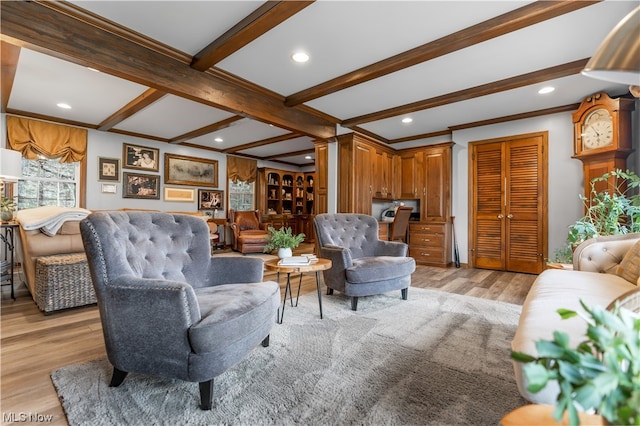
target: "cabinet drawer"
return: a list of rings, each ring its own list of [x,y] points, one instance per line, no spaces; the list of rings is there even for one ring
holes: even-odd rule
[[[442,248],[420,247],[409,247],[409,256],[415,259],[416,263],[423,263],[440,264],[445,262],[444,252],[443,252]]]
[[[440,248],[444,247],[444,234],[442,233],[435,234],[423,233],[411,233],[409,241],[410,246],[415,247],[435,247]]]
[[[414,224],[410,224],[410,233],[435,233],[444,234],[445,230],[445,224],[435,224],[419,223]]]

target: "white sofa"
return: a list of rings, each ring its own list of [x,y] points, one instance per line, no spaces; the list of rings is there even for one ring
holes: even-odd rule
[[[640,233],[595,238],[584,242],[574,250],[573,270],[547,269],[537,277],[524,303],[517,330],[511,344],[512,350],[533,355],[537,354],[535,342],[542,339],[551,341],[554,330],[564,331],[569,334],[571,345],[574,346],[585,339],[586,323],[579,317],[563,320],[556,311],[560,308],[582,311],[580,304],[581,299],[589,305],[597,304],[606,307],[617,298],[627,292],[638,288],[637,276],[634,283],[618,275],[619,271],[618,267],[627,253],[640,239]],[[521,395],[531,403],[555,405],[558,392],[557,383],[551,383],[538,393],[532,393],[526,390],[527,383],[523,375],[522,364],[514,362],[515,377]]]

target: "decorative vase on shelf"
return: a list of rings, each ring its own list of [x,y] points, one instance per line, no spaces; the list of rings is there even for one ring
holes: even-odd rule
[[[292,249],[290,248],[279,248],[278,251],[278,257],[281,259],[288,257],[292,257]]]

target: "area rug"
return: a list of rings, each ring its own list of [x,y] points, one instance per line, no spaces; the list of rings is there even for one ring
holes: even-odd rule
[[[520,312],[521,306],[428,290],[411,288],[407,302],[400,299],[400,292],[361,298],[357,312],[350,311],[350,300],[342,295],[323,296],[324,319],[319,318],[317,293],[301,296],[298,307],[286,306],[283,325],[273,326],[269,348],[257,347],[246,359],[218,377],[215,382],[214,409],[206,413],[198,408],[199,397],[198,384],[131,373],[119,388],[108,388],[112,370],[106,359],[64,367],[53,372],[52,378],[70,425],[456,425],[497,425],[502,416],[526,402],[518,395],[510,358],[510,344]]]

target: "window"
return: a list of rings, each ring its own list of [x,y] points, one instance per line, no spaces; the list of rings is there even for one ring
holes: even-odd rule
[[[229,208],[237,211],[254,210],[254,192],[255,182],[248,183],[243,181],[239,181],[235,183],[229,179],[229,189],[228,194],[229,202],[228,204]]]
[[[68,163],[62,163],[57,159],[46,159],[30,160],[22,158],[22,179],[18,185],[18,209],[22,209],[45,206],[79,207],[80,182],[80,162]]]

